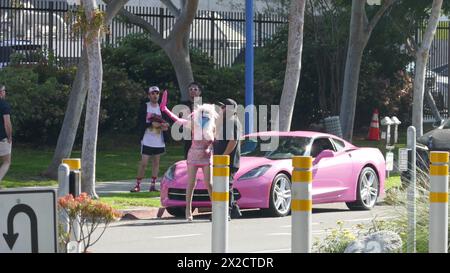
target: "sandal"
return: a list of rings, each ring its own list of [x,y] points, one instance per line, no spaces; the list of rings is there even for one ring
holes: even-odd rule
[[[154,184],[152,184],[149,189],[149,192],[158,192],[158,190],[156,188]]]

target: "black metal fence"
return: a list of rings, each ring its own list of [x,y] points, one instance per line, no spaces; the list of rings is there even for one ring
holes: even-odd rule
[[[450,39],[450,21],[440,21],[429,53],[429,60],[427,65],[425,86],[426,91],[430,90],[442,118],[450,118],[449,114],[450,104],[450,92],[449,77],[450,51],[449,43]],[[430,107],[425,102],[424,107],[424,121],[434,121]],[[425,27],[419,27],[418,33],[416,38],[418,42],[422,41],[425,29]]]
[[[80,35],[75,33],[73,26],[74,18],[74,12],[77,7],[63,2],[32,0],[22,1],[14,0],[0,0],[0,66],[6,65],[10,62],[14,52],[26,53],[37,48],[41,48],[47,52],[52,52],[61,65],[74,65],[81,54],[82,44],[82,39]],[[231,66],[237,57],[241,55],[245,47],[245,12],[223,12],[199,11],[191,27],[190,42],[192,47],[198,48],[213,58],[218,67]],[[163,8],[127,6],[126,9],[149,22],[166,38],[175,21],[174,16],[170,14],[168,10]],[[286,18],[272,14],[256,14],[254,20],[255,46],[262,46],[277,31],[278,27],[287,23]],[[133,33],[140,33],[144,32],[141,28],[126,23],[115,17],[108,33],[104,36],[103,43],[108,43],[115,46],[121,38]],[[105,6],[99,7],[104,10]]]

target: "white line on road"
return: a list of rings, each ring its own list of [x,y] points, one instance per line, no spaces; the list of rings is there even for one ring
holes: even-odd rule
[[[190,237],[199,236],[202,234],[185,234],[183,235],[179,235],[167,236],[163,236],[153,237],[156,239],[162,239],[177,238]]]
[[[291,235],[291,233],[269,233],[266,235],[271,236],[280,236]]]
[[[293,226],[291,225],[285,225],[281,226],[281,228],[290,228]],[[314,223],[313,221],[312,225],[318,225],[321,223]]]
[[[278,249],[268,250],[254,251],[249,252],[251,253],[265,253],[280,252],[291,251],[291,248],[287,248],[283,249]]]

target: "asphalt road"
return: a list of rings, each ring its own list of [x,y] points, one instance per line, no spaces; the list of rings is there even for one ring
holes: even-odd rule
[[[158,219],[123,221],[113,223],[106,231],[102,238],[91,249],[94,253],[113,252],[130,253],[141,252],[156,253],[160,252],[167,253],[206,253],[211,252],[211,223],[209,219],[210,214],[203,214],[195,217],[193,222],[189,223],[182,219],[170,218]],[[291,253],[291,217],[275,218],[261,217],[259,210],[245,211],[243,217],[229,222],[229,253]],[[367,224],[373,219],[391,219],[397,216],[394,207],[379,205],[370,211],[349,211],[343,202],[313,206],[313,219],[312,230],[313,241],[323,239],[331,228],[337,228],[337,221],[343,221],[346,228],[354,228],[358,223]]]

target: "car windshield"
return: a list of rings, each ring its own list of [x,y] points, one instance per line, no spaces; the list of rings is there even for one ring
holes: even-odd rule
[[[305,155],[306,147],[310,144],[311,138],[305,137],[277,136],[272,136],[268,139],[264,138],[262,139],[258,137],[257,139],[253,138],[249,138],[244,140],[241,146],[241,155],[245,156],[254,157],[265,157],[271,159],[289,159],[293,156],[301,156]]]

